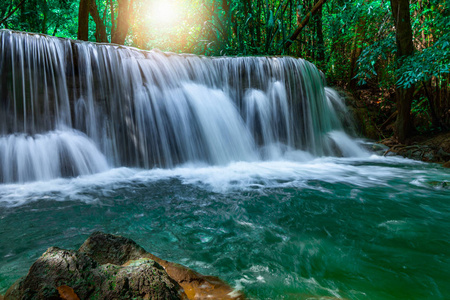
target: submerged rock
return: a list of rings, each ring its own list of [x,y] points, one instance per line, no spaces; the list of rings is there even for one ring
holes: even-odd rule
[[[132,240],[119,236],[95,232],[85,242],[78,251],[61,249],[54,247],[49,248],[31,267],[27,276],[20,279],[9,288],[5,296],[5,300],[22,299],[63,299],[67,300],[88,299],[229,299],[243,299],[243,296],[218,278],[210,276],[204,276],[183,266],[165,261],[147,252]]]

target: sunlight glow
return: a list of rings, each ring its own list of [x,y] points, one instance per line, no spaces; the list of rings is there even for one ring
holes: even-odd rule
[[[170,25],[176,23],[179,17],[179,5],[174,1],[154,1],[151,7],[150,15],[149,17],[152,23],[163,25]]]

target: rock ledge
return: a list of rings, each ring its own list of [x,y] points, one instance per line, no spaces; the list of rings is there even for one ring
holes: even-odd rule
[[[382,140],[380,143],[389,147],[385,154],[393,153],[411,159],[443,164],[444,167],[450,168],[450,132],[445,132],[430,137],[424,136],[416,136],[412,138],[407,145],[401,144],[399,143],[393,138]]]

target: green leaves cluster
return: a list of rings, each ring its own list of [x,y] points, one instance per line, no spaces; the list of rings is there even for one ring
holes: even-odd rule
[[[0,22],[4,21],[0,24],[0,28],[7,28],[17,30],[55,35],[72,38],[76,38],[77,32],[77,25],[76,27],[78,8],[78,1],[54,0],[6,0],[0,2]],[[11,14],[14,10],[15,12]]]

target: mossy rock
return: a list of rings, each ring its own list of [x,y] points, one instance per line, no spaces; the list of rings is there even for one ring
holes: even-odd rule
[[[162,266],[153,260],[146,258],[129,261],[122,265],[108,263],[101,264],[85,253],[53,247],[47,250],[31,267],[27,276],[17,281],[6,293],[5,300],[26,299],[63,299],[62,289],[72,291],[72,300],[75,296],[81,299],[187,299],[180,285],[167,274]]]
[[[4,300],[29,299],[61,299],[65,300],[94,299],[214,299],[246,299],[243,295],[215,276],[205,276],[181,265],[163,260],[147,252],[140,246],[133,241],[124,237],[98,232],[94,232],[77,251],[60,249],[55,247],[50,248],[32,265],[27,276],[20,279],[8,289]]]

